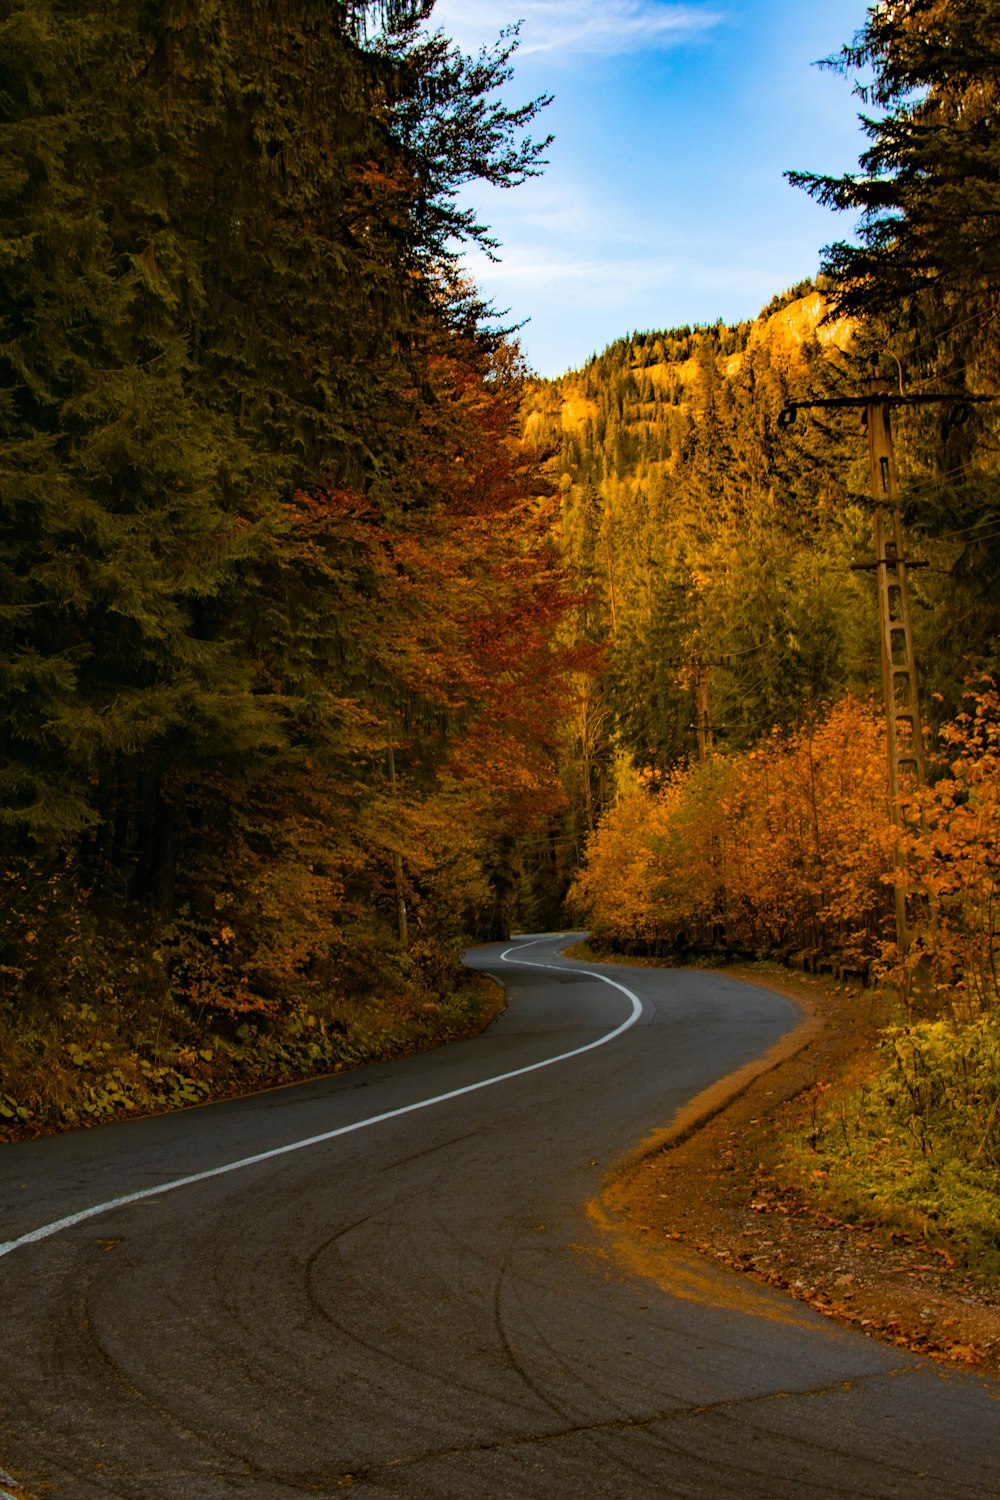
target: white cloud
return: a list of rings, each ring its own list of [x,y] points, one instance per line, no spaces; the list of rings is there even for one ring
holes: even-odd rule
[[[496,0],[437,0],[430,24],[452,38],[463,50],[473,51],[494,41],[504,25],[522,19],[520,55],[553,54],[557,59],[574,54],[612,55],[673,46],[717,26],[723,18],[722,13],[700,4],[665,3],[661,0],[511,0],[509,12],[499,15]]]
[[[617,243],[623,238],[623,224],[628,216],[629,204],[616,200],[605,183],[597,183],[596,190],[589,184],[567,175],[554,172],[527,182],[513,195],[501,189],[470,188],[466,197],[483,215],[487,223],[494,227],[501,244],[500,259],[507,260],[508,246],[530,242],[558,245],[571,242],[575,245]],[[626,233],[624,237],[631,242],[635,237]]]
[[[518,335],[526,358],[543,375],[551,377],[582,365],[589,356],[632,330],[673,327],[696,322],[753,317],[782,282],[767,258],[748,257],[746,263],[736,267],[713,255],[694,256],[688,249],[660,255],[608,254],[591,245],[583,253],[540,246],[506,248],[500,266],[475,253],[465,257],[465,264],[483,294],[493,303],[505,324],[527,323]]]
[[[499,266],[474,253],[464,258],[465,265],[478,286],[502,306],[508,302],[515,317],[539,310],[629,306],[638,297],[655,307],[656,295],[670,289],[680,289],[697,304],[699,295],[739,294],[767,299],[774,291],[774,271],[755,263],[737,266],[696,259],[689,256],[575,256],[537,247],[519,247],[505,252]],[[713,307],[713,311],[695,315],[710,318],[719,310]]]
[[[669,329],[686,324],[754,317],[783,283],[768,259],[749,258],[745,266],[733,267],[713,257],[622,255],[607,259],[593,254],[564,254],[537,246],[505,251],[501,267],[473,254],[464,259],[479,288],[507,324],[527,323],[518,336],[525,357],[538,374],[554,377],[569,369],[579,369],[588,358],[632,330]],[[802,278],[801,272],[786,279],[789,284]]]

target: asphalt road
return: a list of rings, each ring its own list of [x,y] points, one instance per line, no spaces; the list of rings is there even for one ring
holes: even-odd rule
[[[751,1307],[738,1296],[678,1297],[616,1263],[583,1210],[616,1160],[709,1083],[761,1054],[797,1021],[787,1000],[708,972],[592,968],[557,957],[565,937],[476,950],[469,960],[507,983],[510,1006],[482,1037],[404,1061],[220,1105],[0,1148],[0,1467],[36,1500],[212,1500],[354,1493],[369,1500],[522,1500],[803,1497],[1000,1497],[1000,1387],[884,1347],[762,1289]]]

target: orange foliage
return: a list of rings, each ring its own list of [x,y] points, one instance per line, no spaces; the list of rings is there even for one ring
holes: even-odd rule
[[[607,814],[588,848],[587,866],[578,877],[570,899],[598,937],[616,943],[671,946],[679,941],[719,941],[755,949],[813,948],[850,953],[878,951],[887,937],[891,909],[885,883],[891,864],[892,835],[885,802],[884,732],[879,716],[858,700],[849,697],[828,711],[821,721],[788,733],[776,733],[755,751],[680,769],[656,785],[642,785]]]
[[[552,536],[552,516],[536,455],[523,449],[515,433],[519,385],[501,350],[491,365],[453,341],[430,355],[421,371],[434,394],[409,442],[397,483],[365,496],[339,487],[298,493],[279,512],[273,535],[264,643],[258,665],[262,695],[286,728],[288,742],[254,777],[220,775],[204,785],[203,827],[212,817],[224,836],[186,856],[191,914],[178,917],[171,956],[178,990],[197,1004],[233,1011],[252,997],[264,1008],[278,996],[307,999],[358,980],[349,955],[380,935],[388,946],[403,898],[411,956],[434,969],[436,948],[452,962],[481,914],[497,904],[491,882],[518,836],[544,826],[563,799],[553,741],[569,671],[581,669],[591,651],[562,644],[559,626],[573,602]],[[225,945],[214,941],[221,921],[235,934]]]
[[[998,902],[1000,898],[1000,694],[988,679],[967,695],[971,707],[943,729],[941,737],[949,757],[949,772],[920,794],[923,830],[905,835],[902,841],[907,881],[930,897],[909,965],[929,958],[939,997],[971,1019],[997,1003]]]
[[[813,725],[772,737],[752,752],[680,769],[657,784],[638,782],[601,821],[569,900],[599,940],[623,947],[671,948],[685,939],[761,950],[803,948],[897,963],[897,970],[929,968],[937,1000],[969,1020],[997,1003],[997,953],[1000,937],[1000,693],[989,681],[969,694],[970,709],[940,731],[945,763],[934,783],[917,794],[909,816],[919,810],[923,824],[898,836],[887,816],[884,723],[874,709],[848,696]],[[916,939],[904,965],[899,965],[891,893],[896,880],[924,894],[923,915],[916,913]],[[903,858],[898,873],[893,860],[897,843]]]

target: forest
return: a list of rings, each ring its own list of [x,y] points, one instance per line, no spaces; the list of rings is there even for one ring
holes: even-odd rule
[[[511,109],[500,101],[514,39],[471,59],[423,24],[429,6],[303,0],[95,5],[83,0],[11,0],[0,12],[3,238],[0,244],[0,737],[0,1115],[25,1131],[193,1101],[211,1093],[349,1065],[460,1032],[477,1021],[485,996],[458,967],[464,942],[508,929],[519,880],[517,849],[561,802],[549,724],[590,653],[558,635],[573,592],[552,533],[553,495],[519,432],[522,362],[458,272],[461,247],[492,240],[456,194],[471,179],[512,187],[539,170],[547,142],[531,132],[543,99]]]
[[[579,372],[534,389],[525,432],[552,453],[553,477],[563,497],[562,543],[587,601],[576,618],[580,638],[601,645],[604,666],[582,691],[565,764],[575,785],[576,841],[590,852],[573,894],[589,924],[615,944],[669,950],[685,937],[711,945],[715,928],[746,949],[814,949],[874,959],[893,942],[890,833],[886,810],[882,682],[871,490],[863,408],[806,409],[789,423],[787,402],[848,398],[866,386],[873,358],[919,372],[903,389],[948,392],[940,406],[899,407],[893,415],[906,531],[914,557],[909,579],[925,729],[937,771],[955,759],[946,742],[970,710],[980,727],[997,658],[997,527],[990,523],[995,421],[986,405],[963,406],[963,397],[991,388],[991,349],[963,346],[939,374],[937,342],[921,362],[920,331],[879,344],[876,324],[836,312],[833,286],[795,287],[748,326],[674,330],[623,340]],[[677,797],[688,821],[678,850],[652,840],[652,867],[626,874],[627,825],[644,801],[659,818]],[[714,832],[697,822],[711,804],[720,821]],[[773,855],[783,839],[789,846],[780,873]]]
[[[1000,5],[994,0],[888,0],[829,65],[861,78],[868,146],[857,170],[836,178],[790,172],[791,186],[845,212],[845,234],[810,281],[779,293],[753,321],[630,333],[560,380],[538,380],[460,269],[464,246],[497,247],[460,192],[473,181],[512,188],[545,169],[545,97],[509,104],[516,29],[473,59],[436,31],[425,0],[208,0],[192,10],[169,0],[8,0],[0,9],[0,196],[0,631],[0,1128],[10,1136],[166,1107],[403,1052],[475,1028],[493,1002],[459,965],[468,942],[578,922],[603,949],[673,959],[735,951],[875,982],[898,997],[878,1089],[855,1108],[875,1172],[939,1203],[929,1162],[947,1161],[978,1237],[1000,1234],[983,1201],[1000,1187],[1000,1051],[995,890],[1000,817],[1000,411],[997,407]],[[887,794],[878,568],[863,396],[872,381],[894,399],[891,413],[928,771],[894,818]],[[913,941],[897,942],[896,890],[913,908]]]

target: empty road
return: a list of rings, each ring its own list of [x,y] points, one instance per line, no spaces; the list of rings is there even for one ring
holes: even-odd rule
[[[18,1486],[34,1500],[211,1500],[353,1494],[368,1500],[670,1500],[804,1500],[808,1497],[1000,1497],[1000,1387],[844,1331],[776,1292],[682,1298],[618,1265],[585,1211],[613,1164],[703,1088],[765,1052],[799,1020],[788,1000],[715,973],[588,966],[558,956],[571,937],[552,935],[474,950],[469,963],[504,980],[510,1005],[483,1036],[398,1062],[204,1108],[0,1148],[0,1491]]]

